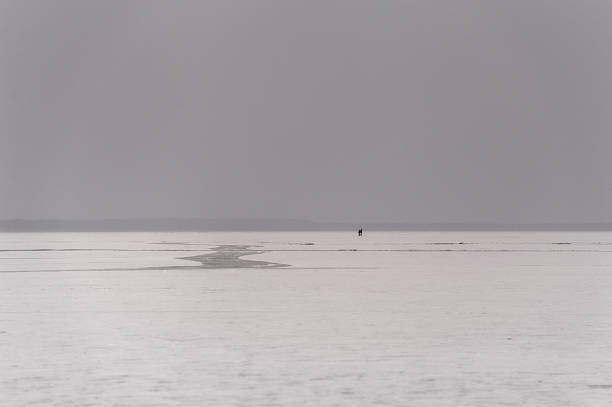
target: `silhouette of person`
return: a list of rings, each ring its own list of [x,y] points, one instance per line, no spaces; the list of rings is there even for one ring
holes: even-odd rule
[[[361,227],[358,231],[358,236],[362,236],[363,232],[363,230]]]

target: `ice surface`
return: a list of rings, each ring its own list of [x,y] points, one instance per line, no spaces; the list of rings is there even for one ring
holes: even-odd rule
[[[366,231],[362,239],[349,232],[257,233],[60,233],[0,234],[0,406],[288,406],[369,406],[373,405],[430,406],[612,406],[612,233],[375,233]],[[245,254],[241,259],[285,264],[289,267],[210,269],[193,268],[198,262],[178,258],[204,255],[221,245],[245,245],[261,254]]]

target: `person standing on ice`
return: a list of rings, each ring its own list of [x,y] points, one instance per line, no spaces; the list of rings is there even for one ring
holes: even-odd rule
[[[358,231],[358,236],[362,236],[363,232],[363,230],[361,227]]]

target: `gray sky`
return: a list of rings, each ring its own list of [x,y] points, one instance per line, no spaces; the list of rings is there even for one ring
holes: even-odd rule
[[[329,221],[416,222],[581,222],[612,221],[612,2],[603,1],[429,1],[263,1],[92,1],[0,0],[0,218],[257,217],[287,217]]]

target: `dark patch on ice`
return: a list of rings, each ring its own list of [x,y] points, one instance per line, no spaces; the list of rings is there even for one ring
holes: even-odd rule
[[[457,242],[432,242],[430,243],[424,243],[427,245],[460,245],[473,244],[475,243]]]
[[[551,244],[556,245],[570,245],[573,243],[569,242],[554,242]]]
[[[247,255],[263,254],[269,252],[264,250],[254,250],[246,245],[221,245],[211,249],[215,252],[206,254],[179,258],[179,259],[195,261],[202,264],[201,268],[210,269],[239,268],[268,268],[287,267],[288,265],[280,263],[276,263],[263,261],[244,259],[240,258]]]
[[[589,388],[594,389],[612,389],[612,384],[594,384],[592,385],[588,385]]]

